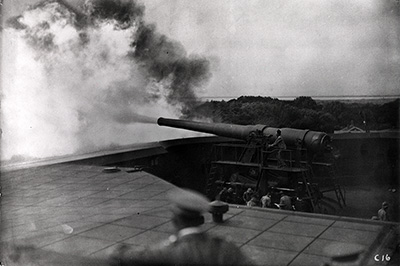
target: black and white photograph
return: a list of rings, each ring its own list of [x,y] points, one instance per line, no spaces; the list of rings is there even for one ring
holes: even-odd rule
[[[399,193],[400,105],[400,0],[0,0],[0,266],[87,266],[195,265],[338,266],[400,266],[400,197]]]

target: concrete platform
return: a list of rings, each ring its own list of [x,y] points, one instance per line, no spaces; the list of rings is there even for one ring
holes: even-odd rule
[[[61,254],[60,259],[55,258],[48,265],[61,265],[62,253],[72,257],[102,259],[108,257],[117,246],[124,243],[135,249],[154,244],[169,237],[173,232],[166,193],[175,186],[148,173],[125,168],[113,173],[104,173],[102,166],[80,165],[73,163],[64,163],[5,172],[1,173],[2,196],[1,201],[1,235],[2,249],[0,261],[4,261],[10,255],[5,247],[11,244],[20,245],[31,245],[47,254]],[[375,265],[374,256],[394,252],[387,247],[395,236],[398,224],[331,216],[238,206],[231,205],[223,224],[212,223],[211,215],[207,214],[204,230],[227,238],[234,242],[259,265],[321,265],[329,259],[324,251],[327,246],[336,243],[354,243],[362,245],[365,249],[362,265]],[[31,265],[38,265],[35,261],[31,261]]]

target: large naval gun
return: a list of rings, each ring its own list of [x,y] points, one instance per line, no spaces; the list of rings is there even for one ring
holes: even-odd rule
[[[291,200],[290,209],[312,212],[327,212],[321,205],[324,192],[335,191],[339,207],[345,203],[342,191],[335,178],[332,164],[325,164],[329,169],[324,179],[329,179],[329,187],[322,190],[313,175],[313,161],[317,154],[323,154],[331,151],[330,142],[330,136],[323,132],[285,128],[280,128],[282,138],[286,144],[287,148],[283,150],[279,150],[270,146],[276,139],[277,128],[269,127],[265,125],[240,125],[220,123],[209,123],[175,119],[161,118],[157,120],[158,125],[189,130],[206,133],[228,138],[225,142],[214,145],[210,160],[205,192],[210,199],[218,199],[235,204],[246,204],[250,206],[279,207],[283,196],[288,196]],[[268,195],[270,200],[267,205],[260,202],[261,196]],[[244,198],[243,194],[250,189],[252,194],[248,199]]]
[[[220,123],[211,123],[197,122],[185,120],[162,118],[161,116],[157,121],[158,125],[184,129],[189,130],[206,133],[209,133],[225,137],[248,141],[253,139],[264,140],[268,139],[273,140],[278,129],[259,124],[257,125],[240,125]],[[280,128],[285,143],[290,147],[298,147],[299,145],[311,152],[321,152],[325,150],[329,150],[330,136],[323,132],[319,132],[307,130],[302,130],[290,128]]]

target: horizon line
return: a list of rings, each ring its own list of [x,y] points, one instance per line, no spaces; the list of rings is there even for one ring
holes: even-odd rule
[[[255,95],[241,95],[239,96],[199,96],[196,98],[203,99],[207,99],[216,98],[214,99],[230,98],[232,99],[242,97],[257,97],[284,98],[296,98],[301,97],[322,98],[339,98],[337,99],[344,98],[400,98],[400,95],[325,95],[315,96],[317,95],[312,96],[308,95],[304,95],[298,96],[299,95],[293,96],[275,96]]]

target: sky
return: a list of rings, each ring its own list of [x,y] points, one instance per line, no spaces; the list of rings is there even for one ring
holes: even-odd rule
[[[283,1],[279,0],[263,1],[177,1],[166,2],[162,1],[149,1],[147,11],[149,20],[156,22],[161,30],[171,37],[180,41],[191,52],[203,54],[212,58],[214,63],[213,79],[205,91],[204,95],[239,96],[245,94],[271,96],[371,95],[399,94],[400,70],[399,16],[394,16],[393,9],[388,11],[384,1],[376,0],[344,1],[313,1],[307,0]]]
[[[366,0],[322,0],[272,0],[266,1],[246,0],[205,0],[201,1],[173,0],[144,0],[146,21],[156,24],[158,31],[181,43],[189,54],[199,54],[209,59],[212,67],[212,77],[206,85],[196,90],[199,97],[237,97],[242,95],[283,96],[389,95],[399,95],[400,75],[400,25],[398,1]],[[16,14],[34,0],[5,0],[5,14]],[[84,0],[67,0],[73,5],[80,6]]]
[[[154,122],[158,116],[178,118],[194,97],[211,99],[234,98],[244,95],[280,97],[297,97],[399,95],[400,75],[400,14],[398,1],[368,0],[235,0],[140,0],[144,7],[144,28],[134,24],[125,27],[110,19],[82,28],[76,25],[70,12],[59,8],[59,4],[48,4],[43,7],[27,11],[28,6],[38,2],[34,0],[4,0],[2,5],[1,94],[1,160],[24,158],[41,158],[103,150],[122,145],[199,135],[187,131],[158,127]],[[145,47],[131,46],[132,42],[139,43],[138,35],[143,28],[154,33],[154,42]],[[25,28],[6,27],[5,20],[18,15]],[[84,0],[62,0],[83,11]]]

